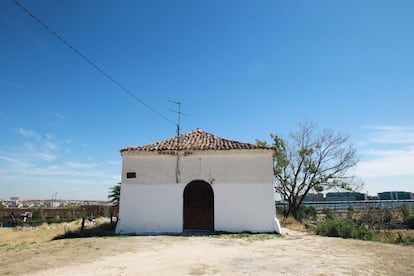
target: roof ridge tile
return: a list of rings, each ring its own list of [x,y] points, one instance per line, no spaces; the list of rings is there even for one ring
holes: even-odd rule
[[[128,151],[150,151],[148,152],[156,151],[160,152],[164,151],[187,150],[199,150],[204,151],[209,150],[218,151],[223,150],[227,151],[230,150],[253,149],[273,149],[270,147],[266,147],[260,146],[253,144],[230,140],[219,137],[207,132],[200,128],[190,131],[179,136],[179,147],[177,147],[177,136],[176,136],[146,145],[135,147],[130,147],[122,149],[121,148],[121,152]]]

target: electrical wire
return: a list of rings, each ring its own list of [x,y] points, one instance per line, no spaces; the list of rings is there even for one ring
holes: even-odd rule
[[[13,2],[33,19],[42,26],[49,32],[68,47],[74,52],[78,55],[95,69],[107,78],[127,94],[133,98],[151,111],[156,114],[160,117],[175,125],[177,124],[171,120],[167,117],[145,102],[124,86],[119,82],[113,78],[110,74],[105,71],[86,56],[66,40],[60,35],[52,29],[45,23],[37,17],[25,7],[16,0],[9,0]]]

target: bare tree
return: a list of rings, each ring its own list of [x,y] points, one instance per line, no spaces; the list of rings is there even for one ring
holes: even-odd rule
[[[274,171],[275,189],[288,204],[288,209],[285,214],[286,218],[289,214],[299,220],[299,209],[306,195],[311,191],[320,192],[326,190],[338,188],[344,190],[352,190],[358,186],[355,180],[355,176],[348,174],[348,170],[356,165],[358,161],[355,148],[348,142],[349,136],[337,133],[332,130],[323,130],[318,132],[316,128],[316,124],[311,122],[305,122],[299,125],[299,131],[289,134],[289,139],[284,140],[276,135],[271,135],[275,149],[274,160]]]
[[[400,223],[400,225],[403,220],[400,213],[389,208],[372,208],[372,207],[365,210],[360,216],[360,223],[365,227],[376,232],[384,231],[388,233]]]

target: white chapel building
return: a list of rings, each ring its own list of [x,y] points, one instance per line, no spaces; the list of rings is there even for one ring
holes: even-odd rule
[[[182,135],[151,144],[135,147],[130,147],[120,150],[123,160],[119,218],[116,228],[116,234],[142,234],[177,233],[196,230],[235,232],[276,232],[281,233],[280,226],[275,216],[273,181],[273,149],[256,145],[223,139],[200,129],[196,129]]]

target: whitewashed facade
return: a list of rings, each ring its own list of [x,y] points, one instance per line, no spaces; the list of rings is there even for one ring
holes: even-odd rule
[[[116,233],[180,233],[186,230],[200,230],[236,232],[248,231],[253,232],[281,232],[279,224],[275,217],[275,210],[273,184],[272,149],[261,147],[255,145],[226,140],[198,129],[179,136],[179,151],[176,137],[156,143],[139,147],[132,147],[121,150],[123,161],[119,220],[116,229]]]

